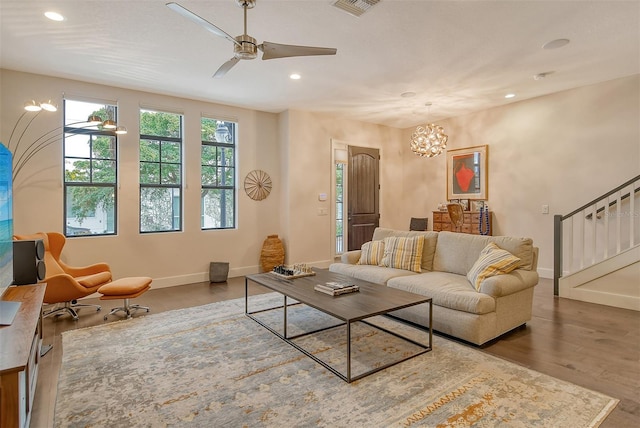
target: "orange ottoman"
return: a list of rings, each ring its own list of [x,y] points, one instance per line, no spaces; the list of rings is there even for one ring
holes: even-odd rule
[[[129,300],[141,295],[151,288],[152,277],[128,277],[113,281],[100,287],[97,291],[103,295],[99,298],[103,300],[124,299],[124,306],[113,308],[108,314],[104,316],[104,320],[108,320],[108,316],[121,311],[125,313],[128,320],[138,309],[143,309],[149,312],[149,308],[135,304],[130,306]]]

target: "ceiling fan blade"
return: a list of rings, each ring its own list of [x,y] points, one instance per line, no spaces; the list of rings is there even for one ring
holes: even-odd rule
[[[209,31],[220,37],[223,37],[237,45],[240,45],[240,43],[227,33],[215,25],[204,19],[187,9],[177,3],[173,2],[166,3],[167,7],[193,22],[202,26]]]
[[[235,58],[233,58],[226,62],[217,70],[213,76],[215,78],[220,78],[224,76],[233,66],[239,62],[239,59],[234,57]]]
[[[332,48],[316,47],[302,46],[279,44],[265,41],[257,47],[264,52],[262,58],[264,60],[288,57],[324,55],[335,55],[338,49]]]

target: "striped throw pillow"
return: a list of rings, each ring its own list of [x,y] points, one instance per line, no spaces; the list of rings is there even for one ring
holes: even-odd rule
[[[482,282],[489,277],[497,275],[509,273],[517,268],[521,260],[509,252],[497,246],[495,243],[491,242],[482,250],[478,259],[467,274],[468,279],[478,292]]]
[[[360,265],[378,265],[382,259],[384,252],[384,241],[379,240],[367,242],[362,245],[360,258],[357,264]]]
[[[412,237],[388,237],[384,239],[384,255],[380,265],[387,267],[408,270],[415,272],[421,272],[421,266],[424,243],[424,236],[416,236]]]

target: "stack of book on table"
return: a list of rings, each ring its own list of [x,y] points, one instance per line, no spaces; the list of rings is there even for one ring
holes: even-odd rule
[[[349,293],[356,292],[360,289],[357,285],[347,282],[327,282],[323,284],[316,284],[314,287],[315,290],[320,292],[334,296]]]

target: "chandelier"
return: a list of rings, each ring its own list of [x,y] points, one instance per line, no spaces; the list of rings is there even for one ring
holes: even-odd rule
[[[441,154],[446,148],[446,144],[448,140],[448,136],[444,132],[443,127],[432,123],[429,123],[423,126],[418,126],[413,133],[411,137],[411,150],[417,155],[423,157],[434,157]],[[427,103],[426,106],[430,107],[432,103]]]

